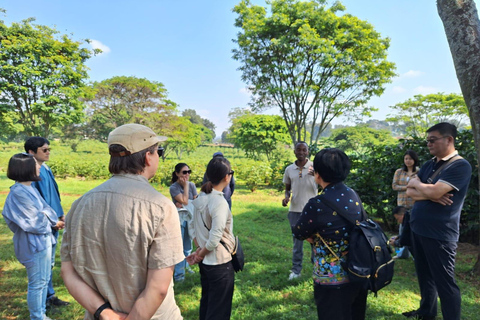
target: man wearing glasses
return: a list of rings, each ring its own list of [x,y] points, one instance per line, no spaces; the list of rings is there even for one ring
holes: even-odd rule
[[[148,180],[154,177],[157,170],[162,150],[157,144],[167,139],[156,135],[149,127],[138,124],[125,124],[109,133],[108,142],[110,157],[109,170],[112,175],[110,179],[85,194],[74,203],[66,217],[66,224],[61,248],[62,268],[62,276],[69,292],[86,310],[85,319],[124,319],[128,314],[130,319],[180,320],[182,317],[174,299],[173,280],[174,265],[184,260],[183,248],[178,214],[174,203],[151,186]]]
[[[311,198],[315,197],[318,193],[318,186],[313,175],[313,162],[309,160],[309,149],[306,142],[300,141],[295,144],[294,153],[297,159],[294,163],[288,166],[285,170],[283,181],[285,185],[285,197],[282,201],[282,205],[285,207],[290,203],[288,218],[292,229],[295,225],[304,207]],[[292,267],[288,280],[292,280],[299,277],[302,269],[303,253],[303,241],[292,236],[293,240]]]
[[[456,127],[448,123],[439,123],[427,130],[427,145],[430,153],[434,158],[426,162],[420,170],[417,177],[410,179],[407,188],[407,195],[415,200],[411,215],[410,223],[413,234],[413,247],[415,254],[415,264],[421,295],[420,309],[403,313],[405,317],[421,319],[435,319],[437,312],[437,297],[440,297],[443,318],[450,320],[459,320],[461,312],[461,298],[460,291],[456,283],[454,273],[456,252],[459,235],[459,225],[461,212],[471,175],[471,166],[466,160],[459,156],[454,144],[457,133]]]
[[[53,228],[52,232],[57,240],[59,231],[64,228],[64,213],[61,204],[60,195],[56,181],[52,172],[45,162],[49,161],[50,151],[49,141],[45,138],[41,137],[31,137],[25,141],[24,147],[25,152],[32,154],[41,167],[40,172],[40,176],[41,180],[33,182],[32,186],[37,189],[48,205],[56,212],[58,219],[57,225]],[[56,296],[52,281],[53,275],[52,271],[48,284],[46,305],[48,309],[54,306],[65,306],[69,304],[68,302],[61,300]],[[55,254],[57,245],[56,244],[52,246],[52,269],[55,261]]]

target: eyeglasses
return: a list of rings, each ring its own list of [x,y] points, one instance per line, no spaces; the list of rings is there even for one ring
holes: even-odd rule
[[[51,150],[51,148],[45,148],[41,149],[43,153],[50,152]]]
[[[192,170],[183,170],[182,173],[185,174],[191,174],[192,172]]]
[[[228,174],[233,176],[234,174],[234,170],[231,170]]]
[[[427,145],[428,143],[433,144],[438,140],[450,137],[448,136],[442,136],[444,137],[436,138],[437,137],[431,138],[426,140]]]
[[[159,146],[157,150],[157,152],[159,156],[159,157],[163,157],[164,153],[164,148]]]

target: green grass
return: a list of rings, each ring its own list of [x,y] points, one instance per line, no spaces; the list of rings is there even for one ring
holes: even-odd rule
[[[286,319],[284,320],[316,319],[316,309],[313,299],[313,292],[311,276],[312,267],[309,261],[309,255],[305,254],[302,277],[291,282],[287,281],[291,262],[291,249],[292,241],[287,218],[287,209],[281,206],[282,193],[271,190],[262,190],[252,193],[242,186],[238,186],[233,198],[234,232],[240,237],[246,256],[246,263],[244,272],[236,274],[233,304],[232,319]],[[0,227],[0,319],[28,319],[28,311],[26,300],[27,281],[25,269],[16,259],[13,251],[12,234],[1,219]],[[420,299],[418,287],[414,273],[413,260],[401,260],[396,262],[396,273],[393,283],[380,291],[377,298],[370,295],[368,299],[367,319],[404,319],[400,312],[416,309]],[[471,246],[461,244],[457,259],[457,279],[462,292],[462,319],[478,319],[480,300],[480,278],[472,276],[468,272],[474,264],[476,253]],[[201,293],[198,266],[192,266],[196,273],[192,275],[187,275],[186,281],[175,285],[175,293],[177,302],[185,319],[197,319],[200,294]],[[58,296],[73,303],[61,309],[61,313],[50,314],[52,318],[59,320],[70,320],[83,319],[83,310],[68,293],[59,274],[60,257],[57,250],[56,265],[54,269],[54,283]],[[58,180],[62,196],[64,209],[67,211],[73,201],[90,189],[101,183],[101,180],[87,181],[70,178]],[[2,173],[0,179],[0,203],[1,207],[11,182]],[[155,185],[162,193],[168,195],[168,188]],[[310,246],[306,242],[304,248],[307,254]]]

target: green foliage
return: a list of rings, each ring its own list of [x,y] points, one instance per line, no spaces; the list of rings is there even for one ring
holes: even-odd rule
[[[187,109],[182,112],[182,116],[188,118],[193,124],[197,124],[203,126],[202,130],[203,134],[202,142],[204,143],[208,143],[212,141],[215,136],[215,132],[216,126],[214,123],[207,119],[202,118],[200,115],[198,115],[194,109]]]
[[[446,94],[440,92],[435,94],[421,95],[415,95],[414,98],[408,100],[390,107],[397,112],[395,115],[391,115],[387,120],[402,124],[405,126],[408,135],[415,137],[420,137],[424,136],[427,129],[437,123],[444,122],[449,122],[454,124],[459,128],[465,127],[469,125],[469,113],[462,95],[454,93]]]
[[[156,132],[161,132],[165,135],[174,129],[169,124],[171,118],[176,118],[177,109],[176,104],[167,99],[167,91],[162,83],[132,76],[117,76],[99,82],[95,82],[84,90],[84,100],[87,106],[86,113],[88,122],[84,126],[83,130],[86,136],[106,142],[109,133],[115,128],[126,123],[140,123],[152,128]]]
[[[83,115],[83,106],[79,99],[84,85],[83,81],[88,77],[85,63],[91,56],[93,52],[81,47],[82,43],[74,41],[66,35],[57,36],[58,31],[46,26],[33,24],[34,19],[28,19],[18,23],[12,23],[10,28],[0,20],[0,121],[6,130],[2,130],[3,135],[22,132],[28,135],[36,135],[48,137],[54,130],[68,124],[81,122]],[[22,127],[15,124],[17,120]]]
[[[248,0],[243,0],[233,9],[237,16],[235,24],[240,30],[235,41],[239,47],[233,50],[235,59],[241,63],[242,79],[248,83],[253,94],[251,105],[255,111],[272,106],[280,108],[293,142],[310,139],[310,145],[317,141],[321,133],[334,118],[342,114],[368,114],[373,109],[365,105],[372,96],[379,96],[384,90],[384,86],[394,75],[394,64],[386,60],[386,52],[389,46],[389,39],[383,38],[374,29],[372,25],[349,14],[336,15],[336,11],[343,11],[344,7],[337,1],[328,9],[325,1],[276,0],[266,2],[271,5],[268,16],[266,8],[254,5]],[[308,125],[312,131],[310,137],[307,137],[307,120],[311,121]]]
[[[266,115],[245,115],[234,119],[230,131],[229,139],[238,147],[244,151],[246,155],[254,159],[258,159],[262,154],[266,155],[267,159],[271,161],[272,153],[276,148],[278,144],[286,144],[291,140],[284,122],[280,116]]]
[[[390,131],[373,129],[366,126],[357,126],[331,130],[333,132],[327,141],[329,141],[337,147],[347,152],[363,153],[374,147],[387,145],[396,143],[396,140],[391,135]]]
[[[382,219],[386,226],[390,226],[393,221],[391,213],[396,204],[397,193],[392,188],[392,182],[395,170],[401,167],[403,163],[403,156],[407,150],[411,149],[418,153],[421,165],[431,158],[424,139],[415,139],[401,140],[400,143],[387,146],[372,147],[369,151],[349,155],[352,162],[352,171],[347,180],[347,184],[356,190],[366,205],[368,213]],[[480,209],[479,204],[477,156],[471,131],[460,131],[457,137],[456,148],[459,152],[472,166],[472,176],[461,215],[461,241],[467,241],[473,243],[478,243],[479,218],[478,213]]]

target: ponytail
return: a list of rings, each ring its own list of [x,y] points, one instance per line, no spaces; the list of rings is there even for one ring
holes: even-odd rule
[[[206,183],[202,185],[201,190],[201,192],[204,192],[205,194],[209,194],[211,193],[213,189],[213,185],[211,181],[207,181]]]

